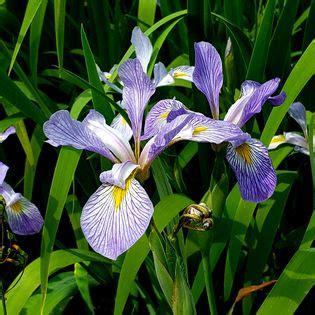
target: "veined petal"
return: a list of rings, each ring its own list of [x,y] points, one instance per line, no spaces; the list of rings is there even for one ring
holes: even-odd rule
[[[3,133],[0,133],[0,143],[1,143],[7,139],[9,135],[14,134],[16,131],[14,127],[12,126],[10,126],[10,127],[6,129]]]
[[[275,92],[278,87],[280,82],[280,78],[276,78],[266,82],[263,84],[253,81],[248,80],[243,83],[241,87],[241,95],[239,99],[231,106],[226,115],[224,119],[225,121],[229,121],[241,127],[255,114],[260,112],[264,104],[271,96]],[[277,106],[283,104],[273,100],[272,104]],[[285,98],[282,93],[280,98],[283,103]]]
[[[239,127],[231,123],[213,119],[203,116],[202,114],[189,112],[189,113],[178,116],[173,120],[160,129],[160,130],[144,147],[140,157],[139,163],[143,169],[152,162],[154,158],[170,145],[182,140],[189,140],[199,142],[205,142],[219,144],[223,142],[233,142],[234,145],[242,143],[249,139],[249,136],[242,131]]]
[[[222,64],[220,56],[214,47],[210,43],[204,42],[199,42],[195,44],[195,68],[193,74],[193,81],[196,86],[206,97],[210,106],[211,112],[214,119],[219,119],[219,95],[223,82]]]
[[[4,181],[0,187],[0,194],[4,197],[6,204],[6,208],[5,208],[9,225],[13,233],[21,235],[29,235],[37,233],[41,230],[43,223],[43,219],[37,207],[19,193],[15,193],[13,189],[6,183]]]
[[[0,186],[1,186],[6,176],[7,172],[9,168],[8,166],[1,162],[0,163]]]
[[[126,162],[114,164],[111,170],[102,172],[100,175],[100,181],[104,184],[114,185],[119,187],[123,189],[125,189],[125,185],[127,180],[134,171],[136,169],[140,166],[129,161],[126,161]]]
[[[145,232],[150,222],[153,212],[153,205],[143,187],[131,176],[126,179],[124,188],[107,183],[102,184],[97,190],[89,199],[83,209],[81,219],[81,224],[82,230],[88,242],[95,251],[106,257],[114,260],[121,254],[130,248]],[[130,165],[125,165],[130,170]]]
[[[123,102],[126,109],[131,122],[134,138],[136,143],[139,142],[142,126],[142,122],[144,110],[150,98],[154,94],[155,90],[154,85],[148,77],[144,72],[138,59],[129,59],[121,65],[119,71],[119,75],[124,85],[123,92]]]
[[[86,126],[95,134],[99,137],[99,139],[103,141],[106,146],[116,157],[120,159],[120,161],[124,161],[129,160],[134,161],[135,159],[133,152],[129,143],[129,139],[125,135],[121,133],[117,130],[107,125],[104,117],[98,112],[94,110],[90,110],[89,114],[86,117],[83,121],[82,124]]]
[[[277,179],[275,172],[268,154],[267,148],[259,141],[255,139],[251,139],[237,147],[233,147],[231,144],[228,144],[226,157],[237,179],[243,199],[253,202],[261,202],[269,198],[273,193],[276,185]]]
[[[139,27],[135,27],[132,32],[131,43],[134,45],[137,59],[140,61],[142,68],[145,73],[147,73],[147,68],[150,61],[152,55],[153,49],[152,45],[148,36],[143,33]]]
[[[268,151],[276,148],[280,145],[286,143],[295,145],[297,148],[295,148],[296,151],[302,151],[300,150],[298,148],[298,147],[303,149],[302,153],[306,154],[305,152],[309,152],[308,144],[305,138],[299,134],[295,132],[286,132],[282,135],[278,135],[273,137],[268,147]],[[304,152],[305,149],[306,151]]]
[[[111,124],[111,127],[116,130],[120,132],[124,137],[125,139],[129,141],[131,138],[133,134],[132,130],[128,123],[121,114],[118,114],[113,120]]]
[[[144,130],[144,134],[141,138],[141,140],[145,140],[150,138],[159,132],[160,129],[178,116],[187,113],[188,111],[182,103],[174,99],[165,99],[167,100],[162,100],[152,107],[146,118],[145,123]]]
[[[306,138],[307,136],[306,115],[306,113],[305,108],[303,104],[299,102],[294,102],[290,107],[288,111],[289,115],[299,124],[302,129],[305,136]]]
[[[169,74],[175,79],[180,79],[185,80],[191,82],[193,82],[193,73],[195,69],[195,67],[193,66],[178,66],[170,71]]]
[[[43,127],[43,130],[46,136],[49,140],[47,142],[54,146],[58,146],[62,145],[71,146],[78,149],[83,149],[98,153],[104,156],[114,162],[117,160],[104,143],[93,131],[89,129],[87,125],[80,122],[72,119],[68,111],[64,110],[61,110],[54,113],[47,122],[46,121]]]
[[[153,82],[156,87],[164,86],[172,84],[175,82],[172,76],[172,75],[169,74],[163,63],[159,62],[160,63],[155,64],[154,69],[154,77]]]

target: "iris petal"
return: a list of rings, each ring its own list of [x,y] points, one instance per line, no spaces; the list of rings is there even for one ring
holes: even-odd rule
[[[305,108],[303,104],[299,102],[294,102],[290,107],[288,111],[289,115],[299,124],[302,129],[305,136],[306,138],[307,134],[306,117],[306,112]]]
[[[131,43],[134,45],[137,59],[140,61],[142,68],[145,73],[147,73],[147,68],[152,55],[153,49],[152,45],[147,35],[144,34],[139,27],[135,27],[132,32]]]
[[[0,184],[1,186],[6,176],[7,172],[9,168],[8,166],[1,162],[0,163]]]
[[[193,66],[178,66],[170,71],[169,74],[175,79],[180,79],[185,80],[191,82],[193,82],[193,73],[195,69],[195,67]]]
[[[237,179],[242,197],[245,200],[253,202],[261,202],[269,198],[273,193],[276,185],[277,179],[275,172],[268,154],[268,151],[261,142],[255,139],[251,139],[237,147],[234,147],[230,144],[228,144],[226,157]]]
[[[275,92],[278,87],[280,82],[280,78],[276,78],[266,82],[263,84],[253,81],[248,80],[243,83],[241,87],[241,95],[239,99],[230,107],[224,119],[225,121],[229,121],[234,123],[241,127],[255,114],[260,112],[264,104],[271,96]],[[285,98],[282,93],[280,98],[281,102],[273,100],[273,105],[281,105]]]
[[[159,62],[160,63],[155,64],[154,69],[154,77],[153,82],[156,87],[164,86],[172,84],[175,82],[172,76],[172,75],[169,74],[163,63]]]
[[[204,42],[200,42],[195,44],[195,68],[193,74],[193,81],[196,86],[206,97],[210,106],[211,112],[214,119],[219,119],[219,95],[223,82],[222,64],[220,56],[214,47],[210,43]]]
[[[20,194],[14,192],[14,190],[7,183],[3,183],[0,187],[0,194],[4,197],[6,204],[6,208],[5,208],[9,225],[13,233],[21,235],[29,235],[37,233],[41,230],[43,223],[43,219],[37,207],[32,203]]]
[[[14,134],[16,131],[14,127],[12,126],[10,126],[10,127],[6,129],[3,133],[0,133],[0,143],[1,143],[7,139],[9,135]]]
[[[118,131],[123,135],[124,135],[124,138],[129,141],[132,137],[133,133],[132,134],[132,130],[128,123],[121,114],[118,114],[113,120],[110,126],[114,129]]]
[[[145,232],[150,222],[153,212],[153,205],[143,187],[131,176],[126,179],[124,188],[107,183],[103,183],[89,199],[83,209],[81,220],[81,224],[82,230],[88,242],[95,251],[106,257],[114,260],[121,254],[130,248]],[[130,170],[130,165],[127,165],[127,174]],[[112,174],[112,178],[116,176]]]
[[[154,93],[155,89],[154,85],[144,72],[138,59],[129,59],[121,65],[119,71],[119,75],[124,85],[123,92],[123,101],[125,108],[126,106],[127,113],[130,119],[135,141],[136,143],[139,142],[142,126],[142,122],[144,110],[150,98]]]

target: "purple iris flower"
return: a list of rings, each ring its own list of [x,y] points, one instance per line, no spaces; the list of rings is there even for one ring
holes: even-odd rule
[[[304,154],[309,155],[308,135],[307,131],[306,116],[306,112],[305,108],[303,104],[299,102],[294,102],[290,107],[288,112],[291,117],[299,124],[304,134],[302,135],[296,132],[285,132],[281,135],[277,135],[273,137],[269,145],[268,149],[271,150],[276,148],[280,145],[286,143],[294,145],[294,150]]]
[[[238,135],[226,137],[225,141],[229,143],[227,147],[226,157],[237,179],[243,199],[254,202],[260,202],[266,200],[273,194],[276,184],[277,178],[266,148],[260,141],[253,139],[247,134],[239,135],[239,131],[235,130]],[[193,74],[193,81],[196,86],[207,98],[214,121],[208,118],[211,123],[219,122],[219,95],[223,82],[222,63],[219,55],[215,48],[209,43],[205,42],[200,42],[195,44],[195,66]],[[242,84],[240,97],[230,108],[225,116],[224,121],[240,128],[255,114],[260,112],[264,103],[268,101],[275,106],[282,104],[285,98],[284,93],[274,96],[271,95],[277,90],[280,80],[276,78],[262,84],[252,81],[246,81]],[[184,105],[177,101],[162,101],[155,105],[148,115],[144,130],[145,132],[144,139],[155,135],[162,126],[166,125],[176,117],[184,116],[192,112],[185,108]],[[209,139],[209,134],[214,138],[221,136],[221,130],[209,130],[206,122],[200,125],[192,132],[196,137],[186,138],[193,141],[208,142],[215,143],[215,141]]]
[[[62,110],[54,113],[44,125],[44,131],[49,143],[55,146],[64,145],[99,153],[114,163],[113,168],[100,174],[101,185],[89,199],[83,208],[81,219],[82,230],[88,242],[95,251],[111,259],[115,259],[133,245],[145,232],[150,222],[154,210],[153,205],[148,195],[140,183],[147,178],[149,168],[154,159],[164,150],[171,145],[181,140],[188,140],[208,142],[218,144],[228,141],[232,143],[244,142],[248,137],[239,127],[229,122],[215,120],[184,109],[182,104],[175,100],[162,100],[155,105],[146,118],[143,135],[142,136],[144,111],[156,88],[154,81],[149,79],[139,59],[129,59],[119,68],[119,77],[122,82],[122,102],[132,125],[127,127],[127,122],[118,121],[116,116],[111,125],[107,124],[104,117],[98,112],[91,110],[82,122],[72,119],[68,111]],[[140,144],[143,140],[148,140],[141,150]],[[128,141],[133,137],[132,146]],[[155,109],[164,109],[161,111]]]
[[[37,207],[19,193],[15,193],[11,186],[4,181],[6,175],[9,168],[4,163],[0,162],[0,194],[3,198],[5,202],[5,210],[8,223],[13,233],[21,235],[27,235],[34,234],[39,232],[43,224],[43,219]],[[0,133],[0,144],[11,134],[15,133],[14,127],[9,127],[4,133]]]

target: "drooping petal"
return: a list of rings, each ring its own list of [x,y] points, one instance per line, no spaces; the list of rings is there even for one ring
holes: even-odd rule
[[[299,134],[295,132],[286,132],[282,135],[278,135],[273,137],[268,147],[268,151],[276,148],[280,145],[286,143],[291,144],[296,146],[294,150],[301,152],[305,154],[309,154],[309,149],[308,144],[305,138]],[[298,149],[301,148],[302,150]]]
[[[133,134],[132,130],[128,123],[121,114],[118,114],[113,120],[110,126],[114,129],[118,131],[123,135],[124,135],[124,138],[129,141],[131,138]]]
[[[187,113],[188,111],[182,103],[174,99],[167,99],[159,101],[156,105],[154,105],[146,117],[144,129],[144,134],[141,138],[143,141],[150,138],[159,132],[160,129],[167,123],[174,119],[178,116]]]
[[[169,74],[175,79],[180,79],[185,80],[191,82],[193,82],[193,73],[195,69],[195,67],[193,66],[178,66],[170,71]]]
[[[37,233],[41,230],[43,223],[43,219],[37,207],[19,193],[15,193],[13,189],[6,183],[4,181],[0,187],[0,194],[4,197],[6,205],[5,209],[6,211],[8,223],[13,233],[21,235],[29,235]]]
[[[306,112],[305,108],[303,104],[299,102],[294,102],[290,107],[288,111],[289,115],[299,124],[302,129],[305,136],[306,137],[307,137],[307,133],[306,116]]]
[[[270,143],[268,147],[268,150],[272,150],[276,148],[280,145],[286,143],[286,140],[285,135],[277,135],[272,138]]]
[[[132,32],[131,43],[134,45],[137,59],[140,61],[142,68],[145,73],[147,73],[147,68],[150,61],[152,55],[153,49],[152,45],[148,36],[143,33],[139,27],[135,27]]]
[[[193,81],[196,86],[206,97],[210,106],[211,112],[214,119],[219,119],[219,95],[223,82],[222,64],[220,56],[214,47],[210,43],[204,42],[199,42],[195,44],[195,68],[193,74]]]
[[[154,85],[144,72],[138,59],[130,59],[121,65],[119,71],[119,75],[121,79],[124,84],[123,93],[123,102],[126,109],[131,122],[134,138],[136,143],[139,142],[142,126],[142,122],[144,110],[150,98],[154,94],[155,90]]]
[[[3,133],[0,133],[0,143],[1,143],[7,139],[9,135],[14,134],[16,131],[14,127],[12,126],[10,126],[10,127],[6,129]]]
[[[213,119],[203,116],[202,114],[190,112],[187,114],[180,115],[160,129],[160,130],[144,147],[140,157],[139,162],[142,168],[147,167],[154,159],[158,155],[168,146],[182,140],[187,140],[199,142],[205,142],[217,144],[224,142],[233,142],[234,145],[240,144],[248,140],[249,136],[242,131],[239,127],[231,123]]]
[[[263,84],[253,81],[248,80],[243,83],[241,87],[241,95],[239,99],[230,107],[224,119],[225,121],[229,121],[234,123],[241,127],[255,114],[260,112],[264,104],[271,96],[275,92],[278,87],[280,82],[280,78],[276,78],[266,82]],[[273,99],[273,105],[279,106],[277,105],[283,104],[278,102]],[[280,99],[284,102],[284,94],[279,94],[281,95]]]
[[[273,193],[276,185],[277,179],[272,163],[269,157],[267,148],[259,141],[255,139],[251,139],[237,147],[230,144],[228,145],[226,157],[237,179],[242,197],[245,200],[253,202],[261,202],[269,198]]]
[[[153,212],[153,205],[143,187],[131,175],[126,179],[124,188],[112,184],[112,180],[108,182],[105,181],[89,199],[83,209],[81,219],[81,224],[82,230],[88,242],[95,251],[106,257],[114,260],[121,254],[130,248],[145,232],[150,222]],[[132,165],[124,165],[126,173],[117,177],[126,178],[124,174],[132,173]],[[113,179],[117,176],[108,174],[101,179],[106,180],[106,178]],[[123,173],[122,168],[116,169],[111,172],[120,171]]]
[[[169,85],[174,83],[175,82],[172,76],[172,75],[169,74],[163,63],[159,62],[160,63],[155,64],[154,69],[154,75],[153,84],[157,87]]]
[[[6,176],[7,172],[9,168],[8,166],[1,162],[0,163],[0,186],[1,186]]]

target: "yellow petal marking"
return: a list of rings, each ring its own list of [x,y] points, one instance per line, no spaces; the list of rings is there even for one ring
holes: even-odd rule
[[[280,143],[285,142],[285,136],[283,135],[276,135],[278,136],[274,136],[272,139],[270,144]]]
[[[244,160],[246,164],[252,164],[251,151],[249,144],[245,143],[243,143],[243,144],[239,146],[235,149],[237,154]]]
[[[177,71],[173,73],[173,77],[176,78],[180,78],[188,76],[186,75],[188,74],[183,72]]]
[[[198,126],[200,127],[195,127],[193,131],[193,135],[197,135],[201,133],[202,132],[207,130],[207,127],[203,126]]]
[[[22,203],[18,201],[16,202],[12,205],[9,207],[11,208],[13,212],[20,213],[22,212],[23,208]]]
[[[122,125],[126,125],[127,123],[127,122],[124,117],[121,117],[121,123]]]
[[[132,179],[132,177],[131,177],[127,179],[125,185],[125,189],[123,189],[118,186],[114,186],[112,191],[112,195],[114,200],[115,206],[115,211],[117,212],[128,191],[129,190]]]
[[[161,114],[160,114],[159,118],[162,119],[166,119],[168,116],[170,112],[165,112]]]

